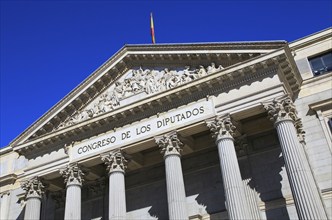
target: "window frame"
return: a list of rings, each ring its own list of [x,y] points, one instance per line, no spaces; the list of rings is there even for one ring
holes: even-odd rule
[[[319,76],[332,72],[332,65],[330,66],[325,65],[323,58],[323,56],[330,54],[332,55],[332,50],[326,50],[328,51],[324,51],[318,54],[312,55],[314,56],[307,57],[311,70],[312,73],[314,77]],[[330,67],[330,70],[322,71],[320,71],[316,73],[312,63],[312,61],[317,59],[318,58],[319,58],[325,69],[326,68]]]

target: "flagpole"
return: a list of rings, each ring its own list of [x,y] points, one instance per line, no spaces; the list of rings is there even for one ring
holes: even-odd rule
[[[151,11],[150,16],[150,28],[151,32],[152,44],[155,44],[155,37],[154,28],[153,15]]]

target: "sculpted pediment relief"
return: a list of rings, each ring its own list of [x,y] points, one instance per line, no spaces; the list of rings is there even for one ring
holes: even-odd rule
[[[154,69],[140,67],[135,69],[131,69],[125,73],[125,74],[102,93],[95,99],[89,103],[86,107],[79,111],[70,118],[60,124],[56,130],[69,126],[94,117],[101,114],[112,111],[112,110],[145,98],[145,97],[171,89],[203,77],[218,71],[224,69],[221,65],[216,66],[215,63],[211,63],[209,66],[205,67],[202,64],[195,68],[188,66],[181,68],[172,69],[166,68],[152,68]]]

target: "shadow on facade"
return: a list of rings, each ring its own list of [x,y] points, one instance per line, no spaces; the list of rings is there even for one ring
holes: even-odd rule
[[[226,211],[225,202],[224,192],[218,154],[216,147],[214,148],[199,152],[195,155],[188,158],[184,158],[182,162],[184,173],[184,178],[187,201],[189,216],[203,216],[207,214],[211,216],[211,220],[214,213],[221,213]]]
[[[260,154],[250,156],[242,161],[240,161],[240,166],[243,180],[248,179],[251,180],[247,183],[251,190],[258,193],[259,197],[263,204],[258,204],[259,206],[263,206],[262,209],[265,210],[266,220],[290,220],[289,215],[286,206],[286,201],[282,193],[282,186],[281,182],[284,178],[280,175],[285,165],[284,160],[282,156],[280,146],[267,152],[258,153]]]
[[[17,218],[15,219],[18,220],[24,220],[25,207],[24,207]]]
[[[282,192],[282,183],[284,174],[284,160],[282,156],[277,136],[275,132],[270,132],[260,137],[255,137],[251,144],[255,149],[252,148],[249,156],[244,156],[239,158],[239,163],[243,182],[246,183],[246,194],[251,194],[253,199],[251,213],[256,212],[256,215],[263,219],[265,210],[266,220],[290,220],[286,206],[286,202]],[[189,206],[189,215],[202,214],[206,213],[210,215],[211,219],[228,219],[225,203],[225,198],[217,148],[216,146],[214,151],[206,152],[201,152],[193,158],[183,159],[183,165],[187,202]],[[197,171],[192,171],[189,167],[195,167]]]
[[[134,173],[128,174],[126,177],[126,198],[127,214],[128,218],[135,219],[147,219],[145,220],[154,219],[165,220],[169,219],[168,214],[168,208],[166,188],[165,172],[165,168],[163,163],[161,163],[154,167],[150,167],[144,168]]]

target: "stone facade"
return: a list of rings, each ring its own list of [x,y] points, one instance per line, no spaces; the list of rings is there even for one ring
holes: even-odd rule
[[[310,61],[313,57],[332,52],[332,29],[327,29],[290,43],[284,41],[229,43],[126,46],[107,61],[75,89],[6,147],[1,149],[0,172],[1,219],[173,219],[212,219],[332,219],[332,133],[328,123],[332,117],[332,72],[314,75]]]

